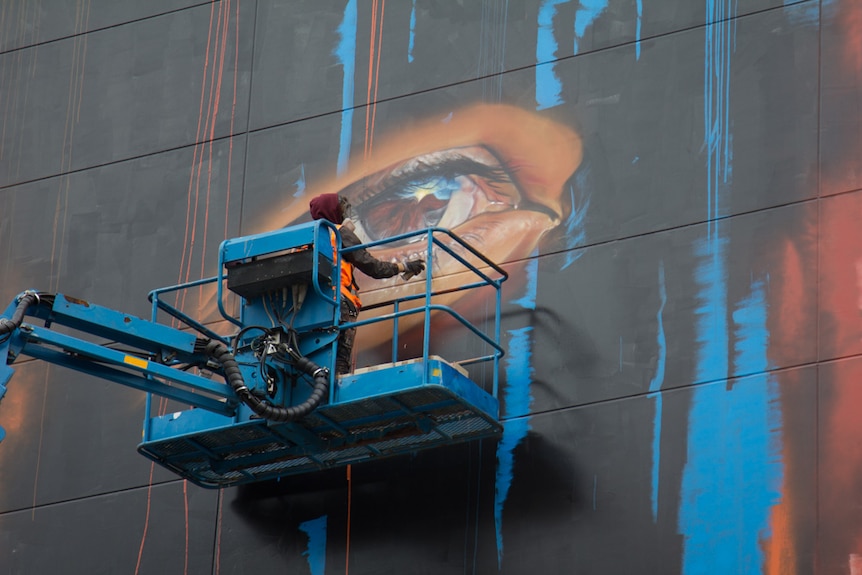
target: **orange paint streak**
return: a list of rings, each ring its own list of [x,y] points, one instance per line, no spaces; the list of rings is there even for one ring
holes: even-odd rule
[[[810,339],[806,326],[810,325],[804,310],[814,309],[814,295],[806,292],[805,283],[806,271],[800,250],[815,245],[811,222],[806,221],[803,226],[801,247],[792,241],[785,241],[780,258],[780,273],[771,282],[774,293],[774,312],[769,313],[770,350],[776,350],[783,355],[773,359],[775,364],[782,365],[786,356],[802,357]],[[766,575],[794,575],[798,566],[796,528],[801,523],[796,511],[797,502],[806,495],[791,492],[787,482],[787,477],[797,477],[805,471],[794,456],[793,439],[787,435],[799,432],[794,417],[793,402],[782,406],[784,435],[781,459],[785,469],[780,500],[770,511],[771,539],[762,543],[765,557],[764,571]],[[784,386],[797,385],[794,372],[776,375]]]
[[[65,122],[60,163],[60,173],[70,170],[72,166],[72,153],[74,141],[74,129],[79,118],[80,104],[83,93],[83,70],[86,59],[86,41],[81,42],[77,36],[73,42],[72,66],[70,72]],[[68,211],[69,177],[64,175],[60,178],[60,182],[52,225],[52,250],[50,259],[52,279],[49,283],[51,291],[59,291],[60,273],[63,262]],[[41,465],[42,444],[44,436],[44,424],[50,380],[50,366],[46,369],[45,392],[43,398],[36,466],[34,475],[32,507],[34,516],[38,493],[38,484]],[[78,2],[76,8],[75,32],[82,32],[89,17],[89,1],[85,5]]]
[[[184,565],[184,574],[188,575],[189,549],[189,516],[188,493],[188,481],[183,479],[183,491],[184,509],[185,531],[185,542]]]
[[[234,64],[233,87],[229,134],[228,164],[227,175],[227,184],[225,204],[224,238],[228,238],[229,232],[228,226],[229,220],[232,173],[233,137],[234,131],[237,97],[239,50],[239,25],[240,19],[239,2],[236,3],[235,27],[235,43]]]
[[[151,463],[147,492],[147,498],[145,520],[135,569],[134,574],[138,575],[140,568],[148,530],[151,502],[151,498],[153,483],[154,463]]]
[[[199,162],[198,152],[203,149],[200,144],[202,134],[206,132],[205,127],[202,133],[204,111],[204,103],[206,99],[206,81],[201,83],[201,91],[198,120],[195,137],[195,144],[187,194],[187,209],[186,224],[183,242],[183,248],[180,265],[180,270],[177,283],[183,283],[183,270],[186,266],[186,255],[191,259],[193,248],[193,231],[190,224],[191,205],[195,184],[195,167]],[[212,35],[212,26],[215,12],[214,10],[215,0],[212,0],[211,5],[210,17],[203,72],[203,78],[206,78],[210,56],[210,46]],[[181,306],[179,293],[175,297],[175,305]]]
[[[47,365],[45,373],[44,386],[45,391],[43,399],[40,418],[39,437],[37,452],[37,457],[34,475],[33,489],[32,510],[31,518],[35,518],[35,513],[37,501],[38,485],[39,475],[41,463],[42,444],[44,435],[44,426],[47,400],[50,378],[51,366]]]
[[[772,537],[765,545],[766,562],[764,571],[765,575],[793,575],[796,571],[796,552],[793,537],[792,505],[786,498],[780,503],[774,506],[771,511],[770,522]],[[784,493],[784,487],[780,490]]]
[[[374,133],[374,127],[376,123],[376,112],[379,83],[380,57],[382,52],[382,44],[385,4],[385,0],[381,0],[381,6],[379,32],[377,47],[377,57],[374,82],[374,95],[372,107],[371,125],[366,157],[372,154]]]
[[[223,500],[223,490],[219,488],[218,496],[216,530],[215,553],[215,575],[219,575],[220,571],[220,547],[222,535]]]
[[[375,35],[378,0],[373,0],[372,5],[372,14],[370,40],[368,70],[366,106],[366,119],[365,138],[364,157],[368,158],[369,150],[369,132],[371,125],[370,113],[371,111],[371,99],[373,80],[373,71],[374,57],[376,34]]]
[[[213,92],[212,88],[215,83],[216,71],[218,67],[218,53],[217,46],[219,41],[221,28],[221,12],[224,4],[219,3],[219,14],[217,18],[213,18],[213,13],[211,8],[210,29],[208,33],[206,56],[206,62],[204,70],[202,90],[207,94],[207,102],[204,114],[205,119],[203,133],[197,135],[196,141],[210,139],[210,147],[212,138],[207,138],[211,131],[211,112],[213,105]],[[200,199],[201,177],[204,161],[203,156],[207,143],[200,144],[201,155],[193,169],[194,173],[194,204],[191,219],[191,243],[189,247],[189,257],[185,269],[181,273],[181,283],[189,281],[191,274],[191,268],[197,234],[198,214]],[[213,65],[209,68],[210,50],[214,49]],[[212,25],[214,19],[216,23],[215,37],[213,40]],[[185,303],[186,292],[184,289],[181,302]],[[209,81],[207,81],[206,69],[209,69]],[[211,157],[209,162],[211,166]]]
[[[346,475],[348,492],[347,511],[347,523],[345,551],[346,558],[345,559],[345,575],[348,575],[349,569],[350,543],[351,516],[352,504],[352,485],[351,476],[352,468],[351,464],[348,464],[346,470]]]
[[[841,29],[841,35],[845,39],[844,50],[844,59],[845,69],[848,73],[851,72],[862,73],[862,10],[850,2],[846,2],[839,5],[838,13],[836,19]]]
[[[212,185],[213,145],[215,137],[215,128],[218,116],[224,71],[226,50],[230,16],[230,0],[220,4],[220,9],[223,13],[224,26],[218,26],[221,31],[220,42],[217,38],[217,43],[220,44],[218,71],[215,82],[215,86],[211,89],[215,94],[211,116],[209,140],[209,158],[205,198],[203,231],[201,255],[200,277],[204,277],[205,271],[210,204]],[[203,285],[199,289],[199,294],[203,295]]]
[[[847,557],[862,550],[862,519],[857,510],[862,500],[858,487],[862,463],[858,442],[862,434],[862,420],[859,416],[859,407],[862,403],[862,364],[858,361],[838,361],[828,366],[833,377],[824,382],[820,414],[820,459],[818,520],[823,537],[819,546],[822,553],[819,559],[825,566],[847,561]],[[860,286],[857,267],[862,263],[862,231],[857,223],[862,209],[862,195],[852,194],[821,201],[821,251],[820,270],[821,312],[824,319],[821,323],[821,349],[833,350],[836,357],[858,356],[862,334],[860,323]]]

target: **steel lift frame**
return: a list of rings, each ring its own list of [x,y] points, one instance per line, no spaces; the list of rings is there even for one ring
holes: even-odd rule
[[[501,287],[508,274],[448,229],[430,228],[351,248],[342,248],[338,228],[323,219],[266,233],[227,240],[220,245],[218,276],[154,290],[149,295],[153,313],[149,321],[61,294],[21,293],[0,316],[0,381],[0,399],[6,393],[16,360],[26,355],[148,393],[140,454],[202,487],[218,488],[322,470],[501,434],[498,400],[501,316]],[[351,250],[407,242],[424,242],[426,263],[445,256],[459,262],[470,279],[454,288],[435,289],[434,265],[427,265],[423,289],[373,305],[379,315],[339,325],[341,258]],[[336,343],[339,330],[388,322],[392,327],[392,361],[337,378],[334,373]],[[219,315],[238,330],[230,336],[221,335],[165,300],[214,283]],[[485,317],[483,330],[439,300],[453,293],[487,288],[493,292],[493,321]],[[482,349],[481,355],[450,362],[432,354],[432,322],[445,315],[458,329],[466,349]],[[422,356],[399,362],[399,319],[419,314],[423,325]],[[152,397],[162,396],[183,406],[170,413],[158,413]],[[178,328],[159,322],[165,315],[182,325]],[[231,296],[239,309],[238,317],[227,310]],[[28,316],[43,321],[42,325],[23,322]]]

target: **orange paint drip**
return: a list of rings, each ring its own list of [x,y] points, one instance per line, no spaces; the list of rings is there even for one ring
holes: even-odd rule
[[[183,491],[184,509],[185,531],[185,541],[184,564],[184,574],[188,575],[189,548],[189,516],[188,493],[188,481],[183,479]]]
[[[347,525],[345,551],[345,575],[348,575],[349,569],[350,545],[351,512],[352,506],[352,491],[351,470],[352,466],[348,463],[346,470],[346,475],[348,492],[347,511]]]
[[[825,534],[819,545],[822,564],[833,564],[862,549],[862,519],[857,512],[859,475],[862,470],[862,462],[857,445],[862,432],[862,420],[858,413],[862,398],[862,388],[858,384],[862,376],[862,365],[857,361],[836,361],[829,366],[831,377],[823,382],[819,426],[820,440],[818,516],[820,520],[820,531]],[[821,324],[821,349],[831,350],[837,358],[858,353],[861,331],[859,322],[861,285],[857,270],[862,260],[862,233],[858,225],[858,215],[862,209],[862,197],[857,193],[821,201],[821,248],[820,271],[821,315],[826,319]]]
[[[216,43],[220,45],[218,61],[218,72],[210,91],[215,93],[211,114],[209,141],[209,156],[204,211],[204,221],[202,237],[200,277],[204,276],[205,270],[210,204],[212,185],[213,145],[215,134],[215,130],[220,104],[221,91],[224,72],[226,50],[230,16],[230,1],[220,3],[219,9],[223,16],[223,27],[221,24],[222,18],[220,14]],[[199,302],[203,298],[203,285],[199,289]]]
[[[215,552],[214,563],[215,561],[215,575],[219,575],[220,571],[220,548],[222,533],[223,502],[223,490],[219,488],[218,495],[216,531]]]
[[[374,128],[376,124],[376,110],[378,95],[380,63],[380,58],[382,51],[382,42],[385,7],[385,0],[381,0],[381,9],[380,16],[379,35],[377,45],[377,49],[375,73],[374,84],[374,95],[372,107],[370,134],[367,150],[367,156],[372,153],[374,133]]]
[[[764,575],[794,575],[796,571],[796,551],[793,536],[793,508],[791,502],[784,496],[785,486],[781,486],[782,498],[781,502],[772,507],[769,522],[772,535],[770,539],[763,543],[765,558]],[[785,463],[788,454],[784,453]]]
[[[190,266],[194,243],[194,226],[191,220],[192,208],[192,197],[195,196],[195,207],[197,203],[195,188],[196,172],[195,168],[202,160],[203,156],[201,140],[206,131],[206,126],[202,128],[207,90],[207,85],[204,80],[201,85],[198,120],[196,130],[192,164],[187,192],[187,203],[186,220],[179,274],[177,283],[184,283],[184,277],[183,270]],[[206,78],[209,67],[210,53],[210,47],[212,39],[212,31],[215,12],[215,0],[212,0],[203,72],[202,78]],[[175,305],[181,308],[185,298],[178,293],[175,296]],[[189,261],[188,265],[186,261],[187,254]]]
[[[372,9],[370,39],[368,69],[367,91],[366,104],[366,119],[365,138],[364,157],[367,158],[369,153],[369,147],[371,123],[370,115],[371,109],[371,103],[373,79],[374,58],[376,35],[376,23],[378,0],[373,0],[372,5]]]
[[[229,234],[229,219],[231,192],[232,170],[233,139],[237,98],[239,50],[239,23],[240,19],[239,2],[236,3],[235,26],[235,43],[234,62],[233,85],[232,99],[230,120],[227,177],[224,215],[224,230],[223,237],[227,238]]]
[[[45,415],[50,378],[51,366],[46,367],[44,383],[44,388],[45,392],[43,398],[42,409],[40,417],[40,422],[39,439],[37,451],[37,458],[34,476],[33,490],[32,511],[31,519],[35,517],[35,512],[37,500],[38,484],[41,461],[42,444],[44,435],[44,429]]]
[[[147,500],[144,525],[141,541],[134,574],[138,575],[140,568],[148,530],[149,519],[150,515],[151,499],[153,483],[154,463],[151,463],[147,492]]]

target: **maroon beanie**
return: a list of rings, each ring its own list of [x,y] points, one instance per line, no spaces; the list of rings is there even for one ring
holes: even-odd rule
[[[339,198],[337,193],[327,193],[313,198],[310,202],[310,214],[314,220],[325,219],[335,224],[341,224],[343,220],[339,205]]]

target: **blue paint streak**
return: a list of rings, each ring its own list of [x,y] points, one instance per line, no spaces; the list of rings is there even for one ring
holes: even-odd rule
[[[586,156],[575,176],[574,183],[569,185],[567,198],[570,203],[569,214],[563,224],[566,233],[565,236],[566,258],[560,269],[565,269],[584,254],[583,250],[574,250],[575,247],[582,244],[586,238],[585,221],[590,202],[590,193],[592,186],[591,177],[592,173]]]
[[[789,20],[795,23],[810,24],[818,23],[820,18],[820,11],[821,7],[819,3],[813,0],[809,0],[801,3],[797,0],[784,0],[784,7],[793,7],[788,9],[786,13]],[[831,4],[832,0],[823,0],[823,9],[827,8]]]
[[[411,13],[410,20],[409,41],[408,50],[408,62],[413,62],[414,58],[413,53],[415,41],[416,13],[416,0],[413,0]]]
[[[514,450],[527,435],[529,428],[529,416],[532,399],[531,393],[532,373],[532,326],[508,330],[508,351],[503,363],[507,382],[504,394],[505,415],[502,419],[503,429],[502,436],[497,446],[497,467],[495,477],[495,490],[494,513],[498,568],[501,568],[503,552],[502,521],[503,510],[514,475]],[[538,260],[534,257],[527,265],[525,273],[527,277],[525,295],[513,303],[528,309],[535,309],[537,282]]]
[[[296,198],[303,196],[306,188],[306,179],[304,169],[304,163],[300,165],[301,170],[300,177],[296,180],[295,184],[296,190],[293,195]]]
[[[326,536],[327,516],[325,515],[318,518],[304,522],[299,525],[299,529],[308,535],[308,545],[306,550],[302,553],[307,559],[310,569],[311,575],[324,575],[325,571]]]
[[[696,339],[699,349],[695,381],[699,383],[710,380],[725,379],[728,375],[728,324],[726,314],[727,305],[726,300],[725,240],[714,237],[695,246],[695,253],[702,260],[695,272],[695,282],[701,287],[697,297],[698,303],[695,312],[698,317]]]
[[[718,192],[720,187],[729,183],[732,175],[732,136],[730,128],[730,89],[731,53],[735,49],[736,27],[735,12],[736,0],[707,0],[707,25],[705,29],[704,68],[705,81],[704,90],[704,116],[705,146],[707,153],[707,172],[709,196],[707,210],[708,220],[715,220],[720,214],[718,203]]]
[[[660,447],[661,443],[662,401],[661,388],[664,382],[667,353],[667,344],[663,321],[663,314],[667,301],[664,265],[662,260],[659,266],[659,285],[660,305],[657,315],[657,342],[658,354],[656,372],[650,383],[648,397],[655,397],[655,409],[653,427],[652,466],[652,484],[651,499],[653,522],[657,522],[659,482],[660,476]]]
[[[636,24],[636,60],[639,60],[641,53],[642,22],[643,12],[643,0],[636,0],[637,19]]]
[[[559,105],[563,103],[561,96],[562,90],[562,84],[556,74],[554,61],[558,45],[554,35],[553,20],[557,10],[556,6],[569,0],[543,0],[538,10],[537,25],[538,23],[536,50],[536,91],[537,111]]]
[[[529,412],[531,401],[530,386],[532,377],[531,358],[531,343],[532,326],[508,331],[509,343],[505,363],[507,385],[504,396],[506,413],[503,423],[503,433],[497,447],[497,465],[495,481],[495,491],[494,514],[497,547],[498,569],[502,564],[503,549],[502,526],[502,517],[504,505],[513,479],[514,469],[514,450],[526,436],[529,430]]]
[[[622,372],[623,370],[623,338],[624,337],[620,336],[619,349],[619,371]]]
[[[703,386],[694,396],[691,410],[687,462],[683,476],[679,527],[685,538],[683,573],[761,573],[764,559],[762,544],[771,537],[769,522],[771,508],[780,501],[780,490],[783,474],[780,439],[781,426],[776,384],[764,370],[768,367],[767,350],[768,344],[767,315],[762,281],[752,284],[750,296],[738,304],[734,313],[734,363],[736,371],[758,374],[734,382],[730,390],[724,381]]]
[[[343,69],[341,129],[337,167],[338,175],[345,173],[348,167],[352,137],[352,131],[354,100],[355,66],[357,22],[357,0],[348,0],[342,21],[338,28],[339,43],[333,53],[337,58]]]
[[[526,282],[525,289],[525,294],[520,298],[516,300],[512,300],[512,304],[518,305],[526,309],[535,310],[536,297],[538,280],[538,263],[537,252],[533,251],[531,260],[524,265],[524,273]]]
[[[583,38],[587,28],[596,20],[607,7],[609,1],[605,0],[580,0],[580,5],[575,14],[574,33],[575,31],[573,54],[579,54],[579,40]]]

